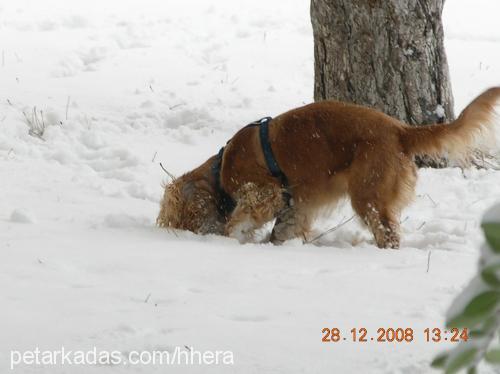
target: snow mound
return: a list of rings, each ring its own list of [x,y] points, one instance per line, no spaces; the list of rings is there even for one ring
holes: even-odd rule
[[[105,217],[103,222],[105,227],[114,228],[126,228],[139,227],[150,226],[153,224],[150,218],[146,217],[138,217],[125,214],[110,214]]]
[[[483,218],[482,222],[485,223],[500,223],[500,203],[495,205],[486,212]]]
[[[10,217],[10,221],[13,222],[20,223],[33,224],[37,222],[35,215],[31,212],[27,210],[21,209],[16,209],[11,213]]]

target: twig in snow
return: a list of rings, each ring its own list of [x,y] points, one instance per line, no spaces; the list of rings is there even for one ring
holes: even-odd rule
[[[169,107],[169,110],[172,110],[178,107],[180,107],[186,105],[185,103],[179,103],[181,104],[177,104]]]
[[[13,148],[10,148],[9,151],[8,151],[6,156],[5,159],[8,160],[10,156],[13,152],[14,151]]]
[[[44,111],[40,110],[40,114],[42,123],[42,128],[45,129],[46,125],[45,127],[43,112]]]
[[[163,166],[161,162],[159,164],[163,170],[172,180],[173,182],[176,179],[174,175],[167,171]]]
[[[432,251],[429,251],[428,255],[427,268],[426,273],[429,273],[430,265],[430,263]]]
[[[418,231],[423,228],[426,224],[426,221],[425,221],[417,228],[417,232]]]
[[[149,86],[150,90],[154,93],[154,91],[151,83]]]
[[[91,122],[88,117],[86,113],[85,116],[85,120],[87,127],[88,130],[92,129],[91,128]]]
[[[144,303],[148,303],[149,300],[151,296],[151,293],[149,293],[144,301]]]
[[[432,203],[433,203],[436,208],[437,206],[437,204],[432,198],[429,194],[425,194],[425,196],[427,196]]]
[[[312,243],[317,240],[335,231],[346,224],[353,220],[355,217],[355,215],[352,216],[352,217],[347,220],[328,230],[322,233],[311,240],[305,242],[308,244]]]
[[[470,206],[474,205],[479,202],[485,200],[484,198],[479,198],[481,199],[478,199],[468,205],[467,204],[467,208],[472,207]]]
[[[500,167],[497,166],[490,162],[484,159],[482,160],[483,164],[484,165],[479,165],[476,161],[472,161],[472,164],[478,168],[479,169],[492,169],[498,171],[500,170]]]
[[[28,125],[32,126],[32,120],[29,119],[27,115],[23,110],[22,113],[24,115],[25,119],[28,124]]]
[[[156,150],[152,159],[152,162],[154,162],[158,152]]]
[[[70,101],[70,97],[69,95],[67,99],[66,108],[65,117],[66,121],[68,120],[68,116]]]
[[[478,169],[487,169],[500,170],[500,166],[495,156],[479,150],[476,150],[471,156],[469,160],[470,164],[471,164]],[[496,161],[496,163],[492,163],[491,160]]]
[[[463,178],[466,179],[467,179],[467,177],[465,173],[465,168],[461,167],[460,166],[461,173]]]
[[[305,232],[302,233],[303,238],[303,242],[306,243],[308,242]]]
[[[38,112],[35,106],[31,115],[30,119],[27,114],[23,111],[22,112],[25,118],[25,120],[29,127],[29,134],[32,136],[38,137],[39,139],[44,140],[43,137],[46,127],[43,115],[43,111],[41,110]]]

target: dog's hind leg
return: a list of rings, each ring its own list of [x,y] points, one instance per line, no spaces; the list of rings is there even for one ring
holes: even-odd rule
[[[400,245],[400,231],[398,219],[399,214],[391,212],[385,207],[379,207],[379,204],[375,203],[361,203],[355,202],[353,206],[358,215],[359,215],[371,230],[375,238],[378,248],[390,248],[397,249]]]
[[[416,179],[413,161],[401,156],[391,157],[392,155],[379,152],[358,153],[358,158],[352,163],[351,176],[349,182],[349,193],[352,205],[356,212],[368,226],[372,232],[378,247],[383,248],[400,248],[400,233],[399,220],[401,211],[411,200]]]
[[[267,184],[263,186],[259,186],[254,183],[246,183],[236,192],[236,206],[229,219],[226,225],[225,230],[226,235],[237,239],[242,243],[252,241],[254,232],[268,222],[275,218],[279,211],[283,209],[284,203],[281,188],[275,184]]]

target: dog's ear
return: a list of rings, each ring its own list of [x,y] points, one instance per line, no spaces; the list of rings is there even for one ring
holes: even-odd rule
[[[187,184],[183,189],[183,196],[185,203],[183,214],[183,222],[186,229],[199,234],[222,234],[224,225],[217,209],[217,201],[210,187],[203,182],[193,182]]]
[[[183,206],[183,200],[182,196],[181,185],[177,182],[181,181],[178,179],[169,184],[165,185],[164,194],[163,198],[160,204],[160,211],[156,221],[159,227],[168,228],[180,228]]]

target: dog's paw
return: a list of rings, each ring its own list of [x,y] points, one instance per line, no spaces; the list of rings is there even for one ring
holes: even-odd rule
[[[242,244],[252,241],[254,232],[254,224],[249,221],[244,221],[236,223],[229,223],[226,227],[226,236],[236,239]]]

